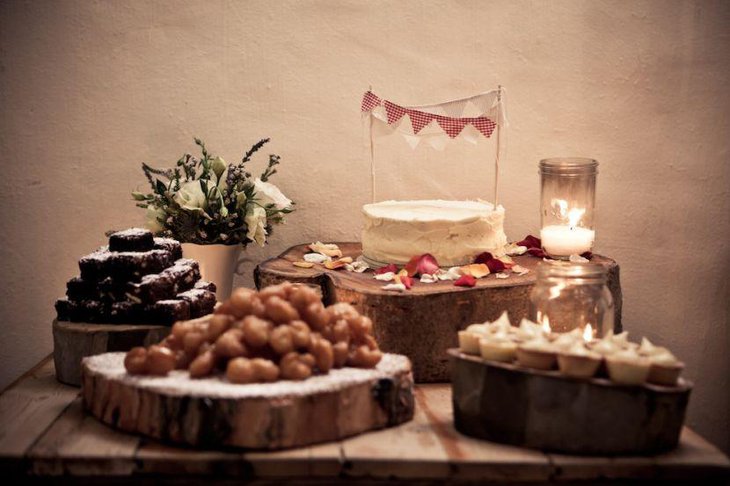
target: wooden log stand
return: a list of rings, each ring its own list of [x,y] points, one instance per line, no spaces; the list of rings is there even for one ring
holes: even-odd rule
[[[411,420],[414,413],[413,381],[410,362],[405,356],[386,354],[375,369],[341,368],[300,382],[282,381],[273,383],[244,385],[232,384],[217,376],[201,379],[191,379],[186,370],[175,371],[164,377],[134,376],[127,374],[123,365],[124,353],[108,353],[83,359],[82,394],[85,408],[103,422],[128,432],[138,433],[158,439],[201,447],[217,448],[229,446],[256,449],[281,449],[337,440],[371,430],[393,426]]]
[[[456,348],[448,351],[452,359],[452,396],[455,428],[464,434],[493,441],[548,451],[584,455],[610,455],[651,454],[671,450],[678,444],[692,385],[681,379],[676,387],[666,387],[647,384],[642,386],[621,386],[603,378],[580,380],[568,378],[555,371],[532,370],[512,364],[485,361],[478,357],[463,354]]]
[[[105,324],[68,322],[54,320],[52,325],[53,331],[54,350],[53,354],[57,378],[60,382],[75,386],[81,386],[81,361],[85,357],[108,352],[121,351],[126,351],[136,346],[147,346],[157,343],[169,334],[170,326],[153,325]]]
[[[374,335],[383,351],[407,355],[412,360],[415,382],[441,382],[450,380],[447,350],[457,345],[457,332],[470,324],[496,319],[504,310],[508,311],[512,321],[517,322],[528,315],[529,293],[536,280],[535,270],[541,259],[526,255],[515,257],[515,262],[531,271],[523,276],[512,274],[506,279],[498,279],[492,275],[478,280],[474,288],[454,287],[452,280],[429,284],[417,283],[411,290],[402,293],[383,290],[384,282],[373,279],[372,270],[361,274],[343,270],[329,270],[320,265],[307,269],[294,266],[292,262],[302,260],[304,254],[309,252],[306,244],[290,248],[278,257],[266,261],[257,266],[254,272],[256,286],[260,288],[287,280],[315,285],[322,289],[323,299],[326,305],[336,302],[349,302],[374,321]],[[615,301],[615,332],[621,332],[621,308],[622,300],[618,265],[614,260],[595,254],[592,261],[606,266],[608,270],[608,285]],[[361,253],[361,243],[338,243],[343,255],[357,258]]]

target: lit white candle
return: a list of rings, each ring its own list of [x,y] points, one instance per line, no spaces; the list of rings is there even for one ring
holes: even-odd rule
[[[556,199],[552,201],[553,206],[561,219],[568,219],[568,225],[552,225],[546,226],[541,229],[541,239],[543,248],[552,256],[569,256],[573,254],[581,254],[591,250],[594,242],[595,232],[587,228],[577,226],[586,210],[582,208],[574,208],[567,210],[567,201]]]
[[[581,254],[592,249],[595,236],[595,232],[589,229],[580,227],[572,227],[568,225],[550,225],[541,229],[541,235],[542,245],[548,254],[556,256],[568,256],[574,254]]]

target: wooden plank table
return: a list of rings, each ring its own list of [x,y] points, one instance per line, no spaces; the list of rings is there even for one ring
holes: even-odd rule
[[[471,439],[456,432],[451,421],[450,386],[446,384],[422,385],[416,388],[416,414],[414,420],[402,426],[366,434],[339,442],[275,452],[208,451],[175,447],[113,430],[84,413],[78,390],[55,381],[53,363],[49,356],[0,394],[0,466],[7,477],[22,479],[97,482],[102,478],[114,482],[137,482],[147,480],[245,482],[271,485],[286,479],[312,483],[362,482],[371,483],[399,480],[418,482],[428,481],[454,483],[470,482],[529,483],[572,481],[587,482],[598,480],[630,481],[669,480],[724,484],[730,480],[730,460],[715,447],[687,428],[683,431],[680,446],[672,452],[652,457],[580,457],[546,453]]]

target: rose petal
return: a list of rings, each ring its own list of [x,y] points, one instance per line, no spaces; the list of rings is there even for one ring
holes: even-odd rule
[[[463,275],[453,283],[455,286],[468,287],[474,287],[476,284],[476,278],[470,275]]]
[[[394,274],[398,272],[398,269],[396,265],[391,263],[385,266],[379,268],[374,271],[375,274],[378,275],[386,273],[394,273]]]
[[[461,276],[461,272],[459,267],[452,267],[445,271],[441,270],[435,274],[439,280],[457,280]]]
[[[395,277],[395,281],[404,285],[406,289],[408,289],[412,288],[413,284],[413,280],[410,276],[406,275],[398,275]]]
[[[309,247],[313,252],[320,253],[327,256],[331,257],[338,258],[342,257],[342,252],[336,244],[326,244],[318,241],[309,245]]]
[[[340,259],[336,260],[329,260],[325,262],[324,261],[324,266],[328,269],[332,270],[336,270],[342,268],[344,268],[347,263],[348,262],[345,262]]]
[[[498,279],[505,279],[509,277],[509,274],[501,272],[499,273],[498,273],[494,276]]]
[[[419,256],[413,256],[405,266],[409,276],[413,277],[426,274],[433,274],[439,270],[439,266],[436,260],[432,255],[427,253]]]
[[[481,263],[477,263],[460,267],[461,275],[469,275],[473,277],[478,279],[484,277],[490,273],[490,270],[487,264]]]
[[[497,259],[493,259],[486,262],[487,267],[488,267],[490,272],[492,273],[496,273],[501,272],[506,268],[505,264],[501,261]]]
[[[486,263],[494,258],[492,254],[489,252],[485,252],[478,254],[474,261],[474,263],[479,264],[486,264]]]
[[[522,240],[516,243],[517,246],[524,246],[528,248],[528,249],[533,248],[540,248],[542,247],[541,243],[541,239],[536,237],[532,235],[528,235]]]
[[[526,246],[521,246],[514,243],[511,243],[505,248],[506,254],[512,256],[517,256],[522,255],[526,253],[528,249]]]
[[[593,256],[593,254],[591,251],[587,251],[583,253],[580,256],[588,260],[591,260]]]
[[[374,277],[376,280],[383,281],[392,281],[395,277],[395,273],[391,272],[384,272],[386,273],[376,274],[375,273]]]
[[[569,255],[569,261],[573,263],[585,263],[589,261],[588,259],[583,257],[583,256],[576,254],[573,254]]]
[[[314,265],[314,263],[305,261],[294,261],[293,264],[294,266],[302,268],[312,268]]]
[[[538,247],[532,247],[527,250],[528,253],[533,256],[541,258],[545,258],[548,256],[547,255],[543,249]]]
[[[425,283],[434,283],[438,281],[438,276],[429,274],[425,274],[420,276],[420,282]]]
[[[331,258],[327,256],[320,253],[308,253],[303,256],[303,258],[305,262],[314,263],[323,263]]]
[[[369,266],[364,262],[360,260],[357,260],[352,263],[349,263],[345,265],[346,270],[352,272],[358,273],[362,273],[369,269]]]
[[[527,274],[530,270],[526,268],[519,265],[514,265],[511,270],[514,273],[521,276]]]
[[[383,290],[404,291],[406,290],[406,287],[401,283],[395,283],[391,284],[388,284],[382,287]]]
[[[506,269],[508,269],[512,268],[515,264],[514,260],[510,257],[506,255],[496,258],[504,264]]]

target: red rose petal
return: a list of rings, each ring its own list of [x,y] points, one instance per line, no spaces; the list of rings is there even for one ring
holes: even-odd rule
[[[374,271],[374,274],[378,275],[383,274],[388,272],[397,273],[398,269],[396,265],[391,263]]]
[[[476,284],[476,278],[470,275],[463,275],[453,283],[455,286],[466,287],[474,287]]]
[[[432,274],[439,270],[439,266],[436,259],[429,253],[412,257],[406,265],[405,269],[410,277],[413,277],[426,274]]]
[[[524,246],[528,248],[540,248],[542,247],[541,243],[541,239],[536,237],[532,235],[528,235],[522,240],[516,243],[517,246]]]
[[[533,256],[541,258],[545,258],[548,256],[547,255],[543,249],[538,247],[528,248],[527,253],[528,253]]]
[[[497,273],[502,272],[506,268],[504,263],[501,261],[497,259],[492,259],[486,262],[485,262],[490,271],[490,273]]]
[[[484,252],[480,254],[475,258],[474,263],[478,263],[477,264],[481,263],[488,264],[486,263],[494,258],[492,254],[488,252]]]
[[[405,289],[411,289],[413,285],[413,278],[404,275],[399,277],[400,282],[407,288]]]
[[[591,260],[593,256],[593,254],[591,251],[587,251],[583,253],[580,256],[589,260]]]

